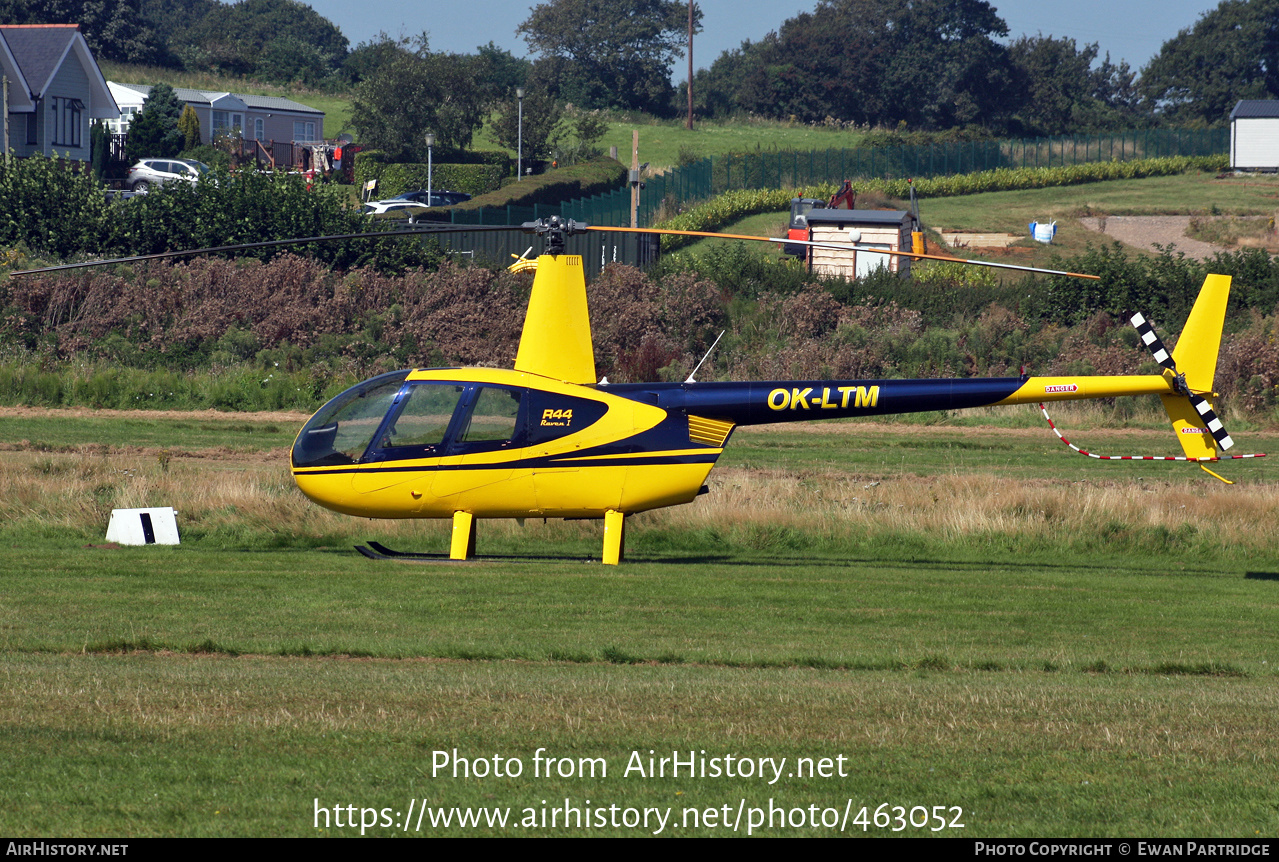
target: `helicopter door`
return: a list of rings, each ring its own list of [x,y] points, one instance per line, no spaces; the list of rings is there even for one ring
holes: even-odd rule
[[[527,437],[527,411],[524,407],[528,394],[526,390],[484,385],[478,385],[471,390],[469,398],[459,408],[459,414],[447,452],[433,478],[431,492],[437,498],[450,500],[453,507],[460,510],[480,506],[486,509],[500,508],[509,502],[513,511],[532,512],[531,507],[517,502],[532,500],[532,476],[528,469],[519,467],[509,453],[525,447]]]
[[[466,389],[462,384],[414,383],[404,387],[385,411],[385,416],[355,478],[355,489],[359,494],[378,491],[408,482],[423,485],[422,470],[438,467],[455,413]]]
[[[540,462],[533,477],[539,510],[543,513],[575,512],[583,507],[581,501],[588,501],[584,508],[591,510],[616,506],[620,501],[620,492],[608,490],[621,482],[610,482],[611,476],[601,481],[600,472],[624,472],[626,468],[583,470],[575,456],[581,453],[583,446],[591,447],[601,442],[601,434],[588,431],[610,411],[609,405],[602,401],[535,390],[530,390],[529,409],[529,453]],[[629,409],[629,401],[611,409]]]

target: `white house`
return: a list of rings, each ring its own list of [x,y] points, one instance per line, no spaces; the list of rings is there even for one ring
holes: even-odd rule
[[[1233,170],[1279,172],[1279,100],[1244,100],[1237,103],[1230,116],[1230,165]]]
[[[106,119],[118,116],[119,110],[78,25],[0,25],[0,69],[9,82],[7,97],[8,152],[21,157],[40,154],[87,162],[91,158],[89,128],[90,119]]]
[[[193,107],[200,121],[202,143],[209,143],[218,133],[227,132],[249,140],[307,143],[324,141],[324,113],[303,104],[281,97],[205,91],[185,88],[173,88],[179,100]],[[125,133],[134,115],[140,113],[151,86],[108,82],[108,87],[119,108],[117,116],[108,124],[112,132]]]

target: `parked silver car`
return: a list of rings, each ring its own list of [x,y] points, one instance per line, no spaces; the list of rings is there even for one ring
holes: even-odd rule
[[[409,224],[415,224],[427,214],[430,208],[424,204],[406,200],[392,199],[367,202],[361,209],[363,213],[377,218],[406,219]]]
[[[212,169],[207,165],[196,160],[184,159],[142,159],[129,168],[125,182],[129,189],[138,193],[145,193],[153,187],[177,180],[185,181],[194,185],[200,178],[211,174]]]

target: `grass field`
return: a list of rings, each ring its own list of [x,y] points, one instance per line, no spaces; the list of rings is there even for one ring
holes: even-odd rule
[[[661,120],[641,115],[634,123],[623,119],[610,119],[608,131],[598,144],[607,152],[612,145],[618,147],[619,159],[625,164],[631,164],[633,132],[639,131],[639,154],[641,163],[649,162],[654,170],[665,170],[680,164],[681,151],[700,158],[732,152],[753,152],[757,150],[800,151],[853,148],[862,139],[862,133],[842,129],[762,119],[715,122],[696,120],[692,131],[687,130],[684,119]]]
[[[1239,484],[1228,488],[1185,464],[1100,464],[1071,453],[1021,411],[738,431],[711,479],[712,493],[689,506],[636,516],[628,532],[629,563],[601,568],[597,523],[482,522],[479,552],[521,556],[468,563],[372,563],[349,549],[370,537],[398,547],[443,551],[445,525],[356,521],[312,507],[290,487],[284,453],[297,417],[0,410],[0,489],[8,516],[0,531],[0,733],[7,781],[0,783],[0,831],[14,836],[326,835],[379,834],[735,834],[816,835],[871,833],[988,836],[1274,836],[1279,830],[1275,768],[1279,599],[1273,525],[1279,517],[1279,465],[1258,461],[1221,465]],[[185,543],[177,548],[102,548],[107,513],[121,505],[175,505]],[[1144,414],[1122,428],[1096,429],[1101,411],[1063,408],[1058,420],[1099,451],[1163,454],[1174,440]],[[430,825],[453,808],[509,810],[507,826]],[[706,759],[707,774],[649,774],[673,753]],[[1275,449],[1274,431],[1234,432],[1242,448]],[[485,775],[453,776],[455,749]],[[563,826],[566,806],[589,824]]]
[[[608,131],[594,146],[607,153],[616,146],[619,161],[630,166],[634,131],[639,131],[639,163],[649,163],[651,172],[661,172],[676,167],[684,154],[700,158],[736,152],[843,149],[857,146],[862,137],[861,132],[761,119],[717,121],[696,121],[693,131],[688,130],[683,119],[664,120],[649,116],[639,115],[631,118],[612,116],[607,120]],[[477,133],[475,147],[483,149],[504,149],[492,138],[491,129],[487,126]]]

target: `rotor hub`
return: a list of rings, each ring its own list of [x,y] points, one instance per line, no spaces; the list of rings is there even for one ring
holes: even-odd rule
[[[571,219],[564,219],[560,216],[551,217],[521,224],[521,228],[526,232],[533,233],[544,239],[544,254],[553,256],[557,256],[565,253],[565,244],[568,236],[585,233],[588,227],[585,223],[581,223]]]

